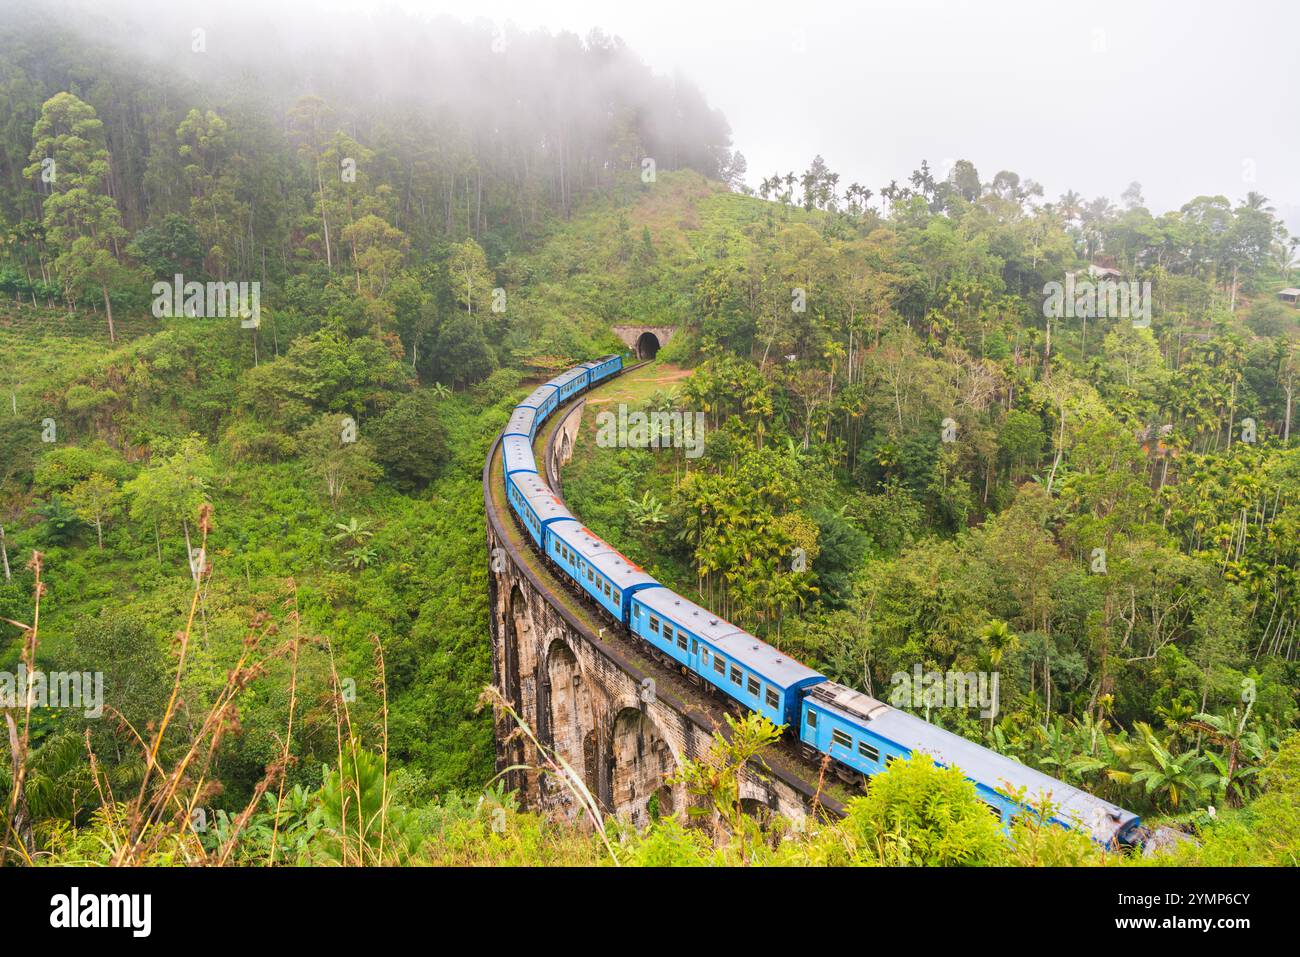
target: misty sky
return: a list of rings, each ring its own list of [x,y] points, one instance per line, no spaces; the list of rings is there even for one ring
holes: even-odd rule
[[[1300,2],[1041,3],[934,0],[710,3],[705,0],[404,0],[402,7],[585,34],[593,25],[620,36],[657,72],[683,71],[730,120],[736,145],[747,156],[751,183],[774,171],[802,170],[818,151],[846,183],[857,180],[875,190],[894,177],[902,181],[924,156],[938,170],[955,158],[970,158],[986,181],[1004,167],[1041,182],[1049,199],[1068,189],[1116,200],[1131,180],[1140,181],[1149,208],[1160,213],[1200,194],[1224,194],[1235,202],[1253,188],[1267,195],[1300,233]]]

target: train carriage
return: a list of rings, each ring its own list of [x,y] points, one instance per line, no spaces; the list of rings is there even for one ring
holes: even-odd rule
[[[660,583],[575,520],[570,523],[558,523],[548,530],[546,554],[608,612],[621,622],[626,623],[631,597],[640,590]]]
[[[541,424],[558,405],[558,390],[550,381],[539,386],[515,408],[530,408],[536,411],[532,427],[534,434]]]
[[[803,700],[800,733],[802,743],[869,777],[882,771],[894,760],[919,752],[929,753],[938,765],[959,768],[974,785],[979,796],[1006,827],[1025,806],[1001,792],[1024,789],[1025,800],[1030,806],[1047,797],[1057,809],[1053,822],[1066,827],[1081,828],[1106,848],[1122,842],[1141,822],[1134,814],[910,714],[831,681],[811,688]]]
[[[551,489],[536,473],[518,472],[507,477],[507,496],[512,508],[516,511],[537,548],[544,553],[546,530],[551,523],[561,520],[573,520],[574,516],[559,500]]]
[[[665,587],[639,591],[632,599],[628,629],[734,699],[769,718],[775,725],[795,726],[798,719],[800,690],[826,680],[821,674]]]
[[[598,382],[622,370],[622,359],[620,355],[614,354],[590,362],[585,364],[589,370],[590,385],[594,386]]]
[[[528,406],[520,405],[515,408],[508,422],[503,435],[507,438],[511,436],[522,436],[531,441],[535,436],[537,424],[537,409]]]
[[[558,401],[563,402],[585,389],[589,384],[589,370],[583,366],[578,366],[550,380],[548,384],[552,385],[557,389]]]
[[[506,476],[521,472],[537,473],[535,457],[529,439],[523,436],[509,436],[502,441],[503,457],[503,467]]]

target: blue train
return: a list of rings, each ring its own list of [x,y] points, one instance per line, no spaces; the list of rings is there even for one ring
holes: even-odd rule
[[[1131,843],[1140,821],[1137,815],[834,681],[664,586],[584,526],[564,505],[538,473],[532,444],[542,423],[562,403],[622,371],[622,357],[615,355],[576,366],[539,387],[514,409],[502,439],[503,469],[509,505],[537,550],[585,596],[655,654],[746,709],[760,713],[795,736],[807,756],[829,755],[839,776],[854,783],[882,771],[891,761],[917,753],[929,753],[939,765],[960,768],[1004,827],[1025,807],[1002,792],[1022,790],[1028,803],[1047,796],[1058,809],[1055,822],[1066,828],[1081,828],[1106,848]]]

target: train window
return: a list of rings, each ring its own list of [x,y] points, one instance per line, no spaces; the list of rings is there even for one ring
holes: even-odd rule
[[[632,610],[632,614],[634,618],[640,618],[640,606],[634,604]]]
[[[660,629],[660,621],[656,616],[652,615],[649,617],[650,630],[655,633],[659,633]]]
[[[760,681],[752,676],[749,676],[747,680],[747,689],[750,694],[757,696],[761,689]]]
[[[589,566],[587,569],[587,577],[589,581],[594,581],[594,575],[592,570]]]
[[[691,650],[691,654],[694,655],[698,653],[698,642],[693,638],[690,643]]]
[[[607,597],[613,599],[613,590],[609,582],[605,582],[604,586],[604,590]]]
[[[838,729],[833,729],[832,734],[832,744],[847,748],[851,747],[852,743],[852,739],[850,735],[843,731]]]
[[[769,687],[766,689],[765,696],[766,702],[768,706],[774,709],[779,708],[780,700],[779,694],[773,689]]]
[[[686,649],[688,643],[686,634],[685,634],[679,630],[677,633],[677,644],[680,649]]]
[[[875,762],[879,762],[879,754],[876,748],[861,741],[858,745],[858,751],[861,756],[871,761]]]
[[[894,761],[896,759],[896,755],[890,754],[885,755],[885,763],[886,767],[890,766]]]
[[[809,710],[807,713],[807,724],[809,728],[817,728],[817,721],[818,717],[816,711]]]
[[[730,680],[738,686],[742,685],[742,681],[743,673],[741,669],[733,665],[730,671]]]
[[[1002,818],[1002,812],[1000,808],[992,804],[987,805],[989,811],[996,819],[1001,820]]]
[[[714,670],[719,674],[726,674],[726,661],[720,656],[716,656],[714,660]]]

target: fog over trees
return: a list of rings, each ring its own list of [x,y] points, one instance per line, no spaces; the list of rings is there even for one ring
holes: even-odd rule
[[[295,5],[266,11],[255,20],[215,8],[210,18],[181,13],[165,4],[20,3],[0,33],[0,88],[8,105],[0,167],[0,210],[9,222],[39,218],[39,197],[25,183],[31,130],[46,99],[64,90],[89,103],[103,124],[112,161],[108,185],[129,230],[201,204],[229,235],[207,237],[221,246],[222,262],[207,262],[211,272],[258,272],[292,256],[295,233],[312,227],[299,220],[297,199],[313,191],[322,244],[338,245],[338,233],[359,211],[337,195],[351,170],[367,188],[364,204],[421,245],[471,235],[489,247],[536,229],[544,205],[568,215],[576,201],[649,158],[657,169],[691,168],[715,178],[733,169],[727,122],[687,80],[656,75],[619,40],[595,30],[588,34],[525,32],[444,17],[429,19],[397,12],[366,15],[327,9],[317,16]]]

